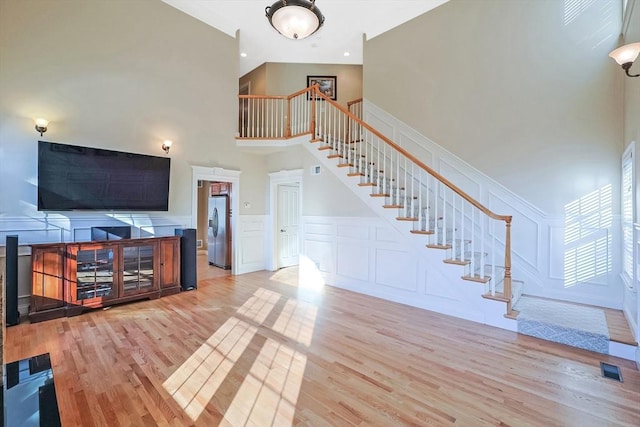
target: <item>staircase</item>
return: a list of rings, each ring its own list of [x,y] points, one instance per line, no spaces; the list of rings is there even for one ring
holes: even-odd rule
[[[417,249],[426,251],[423,256],[433,266],[442,260],[443,270],[452,269],[446,275],[449,284],[462,285],[458,288],[482,314],[485,323],[545,339],[592,350],[589,346],[575,345],[574,341],[581,341],[592,332],[580,326],[573,327],[548,316],[540,322],[538,312],[532,311],[530,299],[522,298],[522,316],[514,307],[522,295],[523,283],[512,279],[511,263],[511,228],[512,216],[496,214],[403,148],[373,128],[362,120],[362,100],[350,101],[346,109],[325,96],[314,86],[287,96],[239,95],[240,117],[237,139],[242,145],[270,149],[301,143],[325,166],[333,169],[339,179],[398,231],[406,234]],[[604,327],[611,321],[614,335],[609,338],[609,354],[633,360],[637,347],[622,313],[607,314]],[[562,312],[587,311],[567,303]],[[525,331],[533,320],[536,331],[545,330],[543,335]],[[472,302],[475,298],[474,286],[484,286],[484,292],[478,291],[478,304]],[[264,140],[269,140],[269,147],[264,147]],[[549,331],[557,338],[547,337]]]
[[[261,139],[282,140],[308,135],[315,150],[347,177],[359,192],[365,191],[372,200],[379,201],[381,216],[388,217],[400,224],[400,228],[423,240],[425,250],[440,252],[443,263],[464,269],[460,280],[484,285],[484,293],[478,292],[484,298],[504,303],[504,316],[515,319],[518,313],[512,308],[522,291],[522,283],[512,281],[511,273],[511,216],[497,214],[481,204],[420,160],[361,120],[361,102],[350,103],[347,110],[324,95],[314,86],[287,96],[240,96],[240,118],[238,139],[247,140]]]

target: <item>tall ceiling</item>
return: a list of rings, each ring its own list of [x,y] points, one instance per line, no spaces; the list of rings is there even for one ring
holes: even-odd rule
[[[352,64],[363,64],[363,35],[371,39],[448,1],[442,0],[316,0],[316,5],[325,17],[325,23],[319,31],[306,39],[300,40],[290,40],[277,33],[270,25],[265,16],[265,8],[272,5],[275,0],[162,0],[166,3],[233,37],[239,36],[239,54],[247,54],[240,57],[240,77],[265,62]]]

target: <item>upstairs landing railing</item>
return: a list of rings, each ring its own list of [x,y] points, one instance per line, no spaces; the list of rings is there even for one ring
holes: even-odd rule
[[[360,186],[371,187],[371,196],[385,198],[384,208],[398,209],[397,220],[413,222],[413,233],[429,236],[429,247],[446,251],[444,262],[465,267],[464,279],[484,283],[487,297],[507,302],[507,315],[512,315],[511,240],[511,216],[496,214],[406,150],[383,135],[362,120],[361,99],[349,105],[349,111],[320,92],[316,85],[287,96],[272,96],[240,95],[239,139],[285,139],[308,134],[312,142],[321,142],[321,149],[328,150],[330,157],[338,159],[338,166],[348,168],[348,176],[360,177]]]

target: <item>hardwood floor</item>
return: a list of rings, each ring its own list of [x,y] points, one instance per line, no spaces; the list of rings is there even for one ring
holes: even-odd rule
[[[506,331],[329,287],[318,287],[310,277],[299,278],[297,268],[235,276],[200,263],[198,289],[150,301],[140,301],[73,317],[11,327],[6,330],[5,361],[11,361],[46,352],[51,354],[57,396],[63,426],[349,426],[452,425],[475,426],[638,426],[640,421],[640,375],[633,362],[552,343]],[[600,360],[622,367],[623,384],[600,377]]]

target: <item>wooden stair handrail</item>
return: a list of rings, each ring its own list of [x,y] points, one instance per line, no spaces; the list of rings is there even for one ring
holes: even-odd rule
[[[505,215],[500,215],[496,214],[477,201],[451,182],[427,165],[422,162],[410,153],[401,147],[360,119],[336,102],[322,93],[318,89],[316,95],[323,98],[327,102],[331,103],[335,107],[382,140],[388,145],[402,154],[418,166],[426,171],[448,187],[453,191],[477,208],[485,214],[493,219],[507,222],[511,222],[513,216]]]
[[[239,100],[240,99],[274,99],[287,100],[288,98],[287,96],[267,95],[238,95]]]
[[[347,108],[348,108],[352,105],[363,102],[363,98],[360,98],[347,102]]]
[[[506,317],[513,316],[512,297],[511,258],[511,231],[512,215],[499,215],[493,212],[427,165],[349,111],[351,105],[363,102],[362,98],[348,102],[346,109],[322,93],[317,85],[313,85],[286,96],[238,95],[240,99],[274,99],[287,101],[287,111],[291,110],[291,99],[309,92],[313,92],[311,98],[311,111],[309,131],[313,142],[317,140],[316,129],[316,101],[320,99],[324,100],[361,126],[377,137],[394,150],[403,155],[412,162],[435,178],[459,196],[490,218],[501,221],[505,221],[505,267],[503,295],[508,299]],[[270,139],[287,139],[292,137],[290,127],[290,115],[288,112],[285,134],[284,138],[267,138]]]

